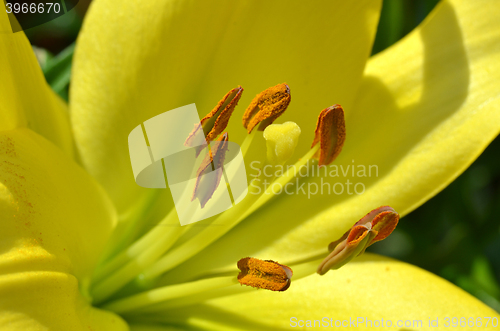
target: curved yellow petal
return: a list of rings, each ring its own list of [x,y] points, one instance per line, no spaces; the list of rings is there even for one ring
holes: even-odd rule
[[[341,236],[344,232],[369,211],[383,205],[390,205],[402,215],[407,214],[441,190],[466,169],[500,131],[500,8],[495,1],[456,1],[444,1],[421,26],[400,42],[370,60],[354,106],[346,109],[347,139],[342,152],[334,164],[338,166],[338,177],[332,176],[333,167],[328,168],[328,184],[332,193],[321,194],[321,180],[315,175],[310,198],[307,194],[309,182],[302,188],[306,193],[295,193],[297,186],[292,189],[293,195],[283,194],[201,254],[176,270],[178,275],[195,266],[197,271],[234,264],[239,258],[246,256],[261,256],[285,263],[292,260],[326,251],[327,245]],[[333,193],[333,185],[336,181],[343,185],[344,193],[339,195]],[[359,165],[366,168],[366,178],[358,175]],[[357,192],[365,191],[359,195],[354,192],[356,183],[361,183]],[[354,177],[351,171],[352,164],[356,165]],[[349,195],[347,181],[351,183]],[[341,165],[346,173],[344,177]]]
[[[25,32],[12,33],[7,14],[3,9],[0,13],[0,70],[1,74],[0,85],[0,131],[24,127],[28,127],[51,141],[69,155],[73,157],[73,141],[66,104],[51,89],[46,82],[31,46],[24,33]]]
[[[500,315],[472,296],[443,279],[412,265],[375,255],[367,254],[340,269],[321,276],[314,274],[292,282],[288,290],[280,293],[262,290],[253,291],[209,301],[203,305],[170,312],[162,313],[164,322],[173,321],[180,322],[207,330],[287,330],[306,326],[306,320],[319,320],[321,324],[315,327],[328,328],[351,328],[357,330],[392,329],[405,330],[453,330],[451,317],[465,317],[466,323],[477,323],[477,317],[482,319],[481,329],[493,331],[491,317],[500,318]],[[475,327],[464,328],[459,325],[458,329],[480,329]],[[439,323],[429,326],[429,319]],[[491,318],[487,328],[486,317]],[[335,326],[337,320],[344,324]],[[451,318],[448,325],[446,317]],[[372,321],[371,328],[368,320]],[[386,326],[390,323],[392,328]]]
[[[88,330],[89,325],[95,330],[127,330],[117,316],[91,309],[81,293],[88,284],[90,275],[116,222],[115,210],[104,192],[92,178],[61,151],[46,139],[26,128],[0,132],[0,210],[2,229],[0,235],[0,330],[41,330],[47,328],[54,330]],[[115,323],[112,329],[109,323]]]
[[[103,185],[110,194],[121,212],[147,191],[134,183],[127,146],[127,136],[134,127],[153,116],[186,104],[195,103],[202,117],[212,109],[228,89],[241,85],[245,90],[228,128],[233,141],[240,142],[246,133],[239,117],[255,95],[269,87],[286,81],[291,88],[293,101],[283,120],[305,119],[299,125],[312,133],[317,113],[323,108],[337,102],[351,104],[370,50],[379,14],[380,1],[363,1],[349,2],[337,0],[291,1],[243,1],[221,0],[213,1],[153,0],[146,4],[133,1],[94,1],[86,19],[76,48],[73,70],[71,97],[71,114],[77,145],[85,166]],[[130,24],[124,24],[124,17],[134,17]],[[303,147],[311,143],[303,141]]]
[[[0,329],[5,331],[36,330],[87,331],[91,330],[98,331],[125,331],[129,330],[125,322],[115,314],[91,307],[83,298],[78,287],[78,282],[74,276],[64,273],[49,271],[33,271],[4,275],[0,275]]]

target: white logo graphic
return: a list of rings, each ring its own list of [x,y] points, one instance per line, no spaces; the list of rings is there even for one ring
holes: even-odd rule
[[[239,145],[231,142],[225,142],[222,154],[216,156],[215,152],[220,150],[222,142],[216,141],[207,144],[203,130],[196,130],[190,141],[190,147],[185,145],[186,138],[192,133],[195,125],[201,125],[195,104],[191,104],[174,109],[151,118],[132,130],[128,138],[130,158],[135,180],[138,185],[148,188],[166,188],[168,183],[181,225],[193,223],[223,212],[238,203],[247,195],[248,187],[243,157]],[[203,148],[200,154],[196,157],[196,153]],[[212,150],[214,155],[207,155]]]

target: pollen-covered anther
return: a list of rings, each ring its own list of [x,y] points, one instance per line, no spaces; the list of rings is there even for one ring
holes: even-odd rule
[[[198,137],[199,130],[203,130],[205,138],[208,143],[214,140],[224,131],[235,108],[242,95],[243,89],[240,85],[238,87],[231,90],[222,98],[212,111],[205,116],[199,123],[196,123],[193,130],[187,138],[184,145],[194,147],[200,144]],[[197,150],[198,154],[202,148],[201,148]]]
[[[224,171],[223,167],[225,158],[229,143],[228,142],[228,134],[227,132],[222,135],[216,141],[211,144],[211,149],[204,158],[197,172],[197,177],[194,190],[192,195],[191,202],[198,198],[200,202],[201,208],[204,208],[209,199],[211,198],[219,185]],[[215,174],[211,176],[204,176],[206,173],[214,172]]]
[[[315,136],[311,148],[320,142],[320,147],[318,152],[315,156],[319,160],[318,165],[320,166],[329,164],[335,160],[340,153],[344,144],[346,137],[345,117],[343,108],[340,105],[336,104],[323,110],[318,117],[315,133]]]
[[[263,91],[254,98],[246,110],[242,118],[243,126],[247,129],[247,133],[251,133],[255,126],[259,124],[258,130],[263,131],[266,127],[274,122],[287,108],[291,100],[290,88],[287,84],[282,83]]]
[[[270,260],[260,260],[255,258],[247,257],[239,260],[237,266],[241,271],[238,276],[238,280],[240,284],[257,288],[266,289],[274,291],[286,291],[290,286],[293,272],[289,267]]]
[[[329,269],[337,269],[348,263],[355,257],[363,254],[367,247],[378,241],[382,240],[391,234],[397,225],[400,217],[398,213],[390,207],[383,206],[371,211],[360,220],[354,224],[352,228],[345,233],[341,238],[331,243],[328,248],[330,253],[322,262],[318,268],[317,273],[321,275],[325,274]]]

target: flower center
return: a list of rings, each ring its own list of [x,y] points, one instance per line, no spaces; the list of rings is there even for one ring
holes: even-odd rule
[[[193,257],[245,219],[275,196],[278,188],[288,184],[299,175],[301,169],[315,164],[311,160],[318,160],[317,165],[324,166],[334,161],[342,149],[345,139],[345,129],[344,112],[341,106],[335,105],[325,109],[320,113],[311,149],[283,173],[266,179],[263,172],[251,179],[248,195],[237,204],[229,190],[233,207],[220,214],[210,222],[219,226],[208,226],[189,237],[183,237],[192,228],[193,224],[182,226],[177,225],[177,215],[174,208],[152,229],[123,250],[102,263],[94,273],[89,292],[94,304],[121,314],[149,313],[197,303],[224,294],[238,293],[249,288],[242,288],[240,284],[282,292],[290,287],[292,272],[289,267],[270,260],[264,261],[252,258],[242,258],[237,265],[241,272],[235,268],[226,274],[202,278],[184,283],[154,288],[159,278],[172,269]],[[233,112],[243,92],[243,88],[238,87],[228,92],[212,111],[197,124],[185,141],[185,146],[195,146],[196,158],[206,148],[203,160],[196,171],[196,184],[193,191],[184,193],[192,202],[198,198],[202,211],[210,201],[219,199],[215,193],[224,176],[226,184],[230,182],[225,166],[229,137],[224,131]],[[267,165],[283,165],[292,157],[301,131],[298,125],[292,122],[271,125],[287,108],[291,100],[290,89],[287,84],[280,84],[262,92],[255,97],[243,115],[243,125],[248,133],[241,146],[241,154],[246,155],[257,131],[264,131],[267,147]],[[336,242],[331,252],[323,262],[324,256],[315,257],[301,264],[294,264],[294,280],[314,272],[319,264],[318,273],[323,274],[331,268],[337,268],[365,250],[372,243],[386,237],[396,225],[386,214],[397,215],[393,210],[383,209],[384,215],[379,217],[378,211],[366,216],[363,224],[356,224],[353,229]],[[202,146],[194,141],[202,130],[207,143]],[[262,179],[271,180],[271,184],[262,190]],[[217,170],[217,174],[209,179],[204,175]],[[186,275],[190,279],[195,279],[198,275]]]

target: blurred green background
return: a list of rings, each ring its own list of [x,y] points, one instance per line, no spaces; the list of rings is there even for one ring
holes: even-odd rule
[[[437,274],[461,287],[500,312],[500,224],[498,220],[500,213],[500,140],[498,137],[474,163],[471,167],[449,186],[432,199],[403,219],[394,233],[387,239],[371,247],[370,251],[396,258],[413,264]],[[73,48],[83,18],[90,1],[80,0],[79,5],[67,14],[46,24],[27,30],[26,33],[34,47],[48,81],[57,93],[67,100]],[[437,0],[385,0],[373,49],[373,54],[380,52],[402,38],[414,28],[425,18],[438,2]]]

